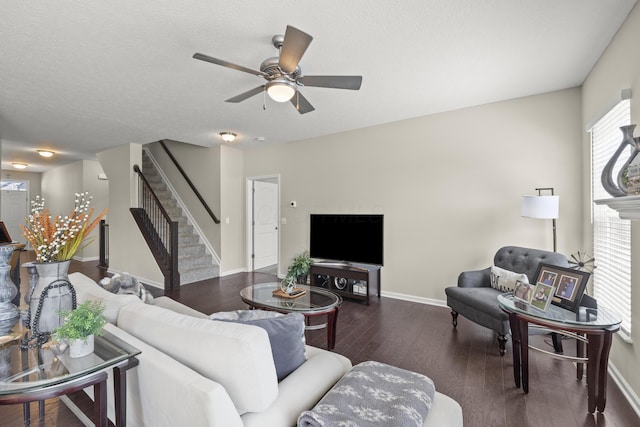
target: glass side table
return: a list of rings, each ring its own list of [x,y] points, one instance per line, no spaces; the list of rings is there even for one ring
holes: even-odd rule
[[[70,358],[68,350],[60,354],[53,348],[46,345],[25,349],[20,347],[20,341],[25,331],[19,327],[19,331],[10,336],[0,337],[0,405],[23,403],[25,425],[30,423],[29,402],[39,401],[40,419],[44,418],[44,409],[43,400],[54,397],[63,396],[90,386],[94,386],[94,413],[97,425],[107,425],[107,414],[106,369],[113,369],[115,390],[116,425],[120,427],[126,425],[126,371],[138,364],[136,356],[141,352],[107,331],[103,331],[104,335],[95,337],[95,348],[92,354],[79,358]],[[65,403],[71,402],[66,398]]]
[[[514,373],[515,384],[518,389],[522,385],[524,392],[528,394],[528,352],[529,348],[528,339],[529,322],[549,330],[568,335],[580,340],[587,342],[587,356],[583,357],[583,346],[579,344],[577,357],[564,356],[564,359],[587,364],[588,410],[590,414],[597,410],[603,413],[606,403],[606,393],[608,369],[608,359],[612,341],[612,335],[620,329],[621,318],[617,314],[602,307],[596,309],[584,307],[580,307],[577,313],[550,304],[547,310],[543,311],[524,302],[514,298],[512,294],[498,295],[498,302],[502,310],[509,315],[512,337]]]

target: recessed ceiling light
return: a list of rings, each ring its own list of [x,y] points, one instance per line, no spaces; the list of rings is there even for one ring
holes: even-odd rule
[[[236,133],[230,132],[221,132],[220,135],[225,142],[232,142],[236,139],[237,135]]]
[[[25,163],[14,162],[13,164],[12,162],[12,166],[17,169],[24,169],[29,165]]]
[[[39,149],[37,150],[36,150],[40,156],[48,158],[53,156],[54,154],[54,152],[47,150],[43,150]]]

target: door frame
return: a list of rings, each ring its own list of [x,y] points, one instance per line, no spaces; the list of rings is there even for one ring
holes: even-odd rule
[[[13,182],[11,183],[17,182],[26,184],[26,204],[25,208],[26,212],[26,215],[29,215],[31,211],[31,198],[30,194],[31,190],[31,184],[30,180],[25,178],[23,179],[8,178],[4,179],[0,179],[1,182]],[[27,250],[32,249],[29,241],[25,238],[24,240],[27,245],[26,248]],[[14,241],[17,240],[15,235],[11,237]],[[0,190],[0,197],[2,197],[2,194]],[[20,233],[19,236],[23,237]],[[6,190],[9,191],[14,191],[12,190]]]
[[[254,210],[253,183],[256,181],[264,181],[275,182],[277,189],[277,210],[276,214],[277,220],[277,271],[279,275],[279,271],[281,257],[280,253],[281,247],[281,222],[280,218],[281,194],[281,184],[280,175],[268,175],[247,177],[246,182],[246,206],[247,206],[245,227],[246,231],[246,261],[247,271],[251,272],[254,271],[254,256],[253,258],[254,248],[253,219]]]

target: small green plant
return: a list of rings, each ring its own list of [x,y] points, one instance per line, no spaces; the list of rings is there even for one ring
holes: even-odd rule
[[[82,339],[86,342],[88,335],[102,335],[102,329],[107,322],[102,314],[105,308],[104,305],[98,302],[88,300],[79,305],[75,310],[59,312],[59,314],[64,317],[65,321],[63,325],[55,330],[54,334],[57,339],[65,339],[69,340]]]
[[[310,267],[313,262],[309,256],[309,252],[305,251],[300,254],[295,256],[292,260],[292,263],[289,265],[287,273],[287,278],[291,278],[295,280],[299,283],[304,283],[309,273]]]

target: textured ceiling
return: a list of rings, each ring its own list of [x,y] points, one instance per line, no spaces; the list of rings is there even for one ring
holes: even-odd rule
[[[230,130],[239,133],[238,147],[245,148],[298,140],[465,107],[573,87],[581,84],[628,14],[636,0],[350,0],[219,1],[215,0],[103,0],[71,1],[3,1],[0,13],[0,138],[2,142],[2,169],[10,169],[10,161],[24,161],[31,165],[28,171],[42,171],[53,165],[95,158],[95,153],[125,143],[144,143],[167,138],[205,146],[220,144],[219,131]],[[223,101],[264,83],[259,77],[192,59],[193,53],[200,52],[257,70],[263,60],[278,53],[271,43],[272,35],[283,34],[287,24],[294,26],[315,37],[300,64],[304,75],[363,75],[363,83],[360,92],[308,87],[300,90],[317,110],[300,116],[290,103],[279,104],[258,95],[236,105]],[[51,160],[37,158],[35,148],[49,148],[59,153]]]

